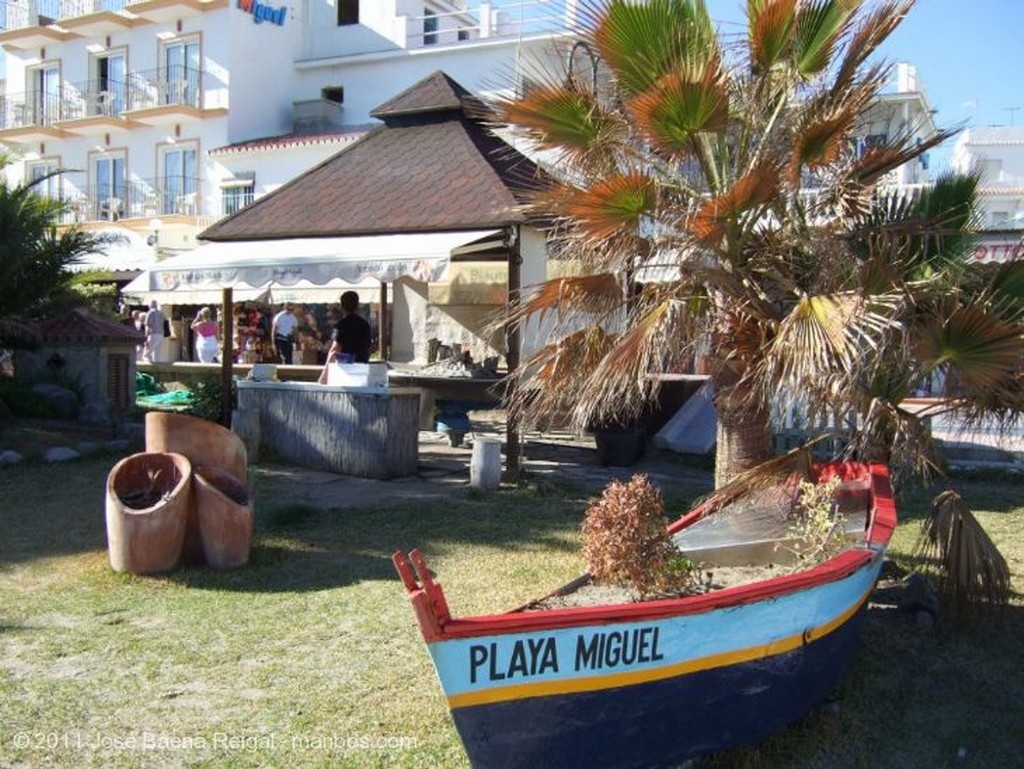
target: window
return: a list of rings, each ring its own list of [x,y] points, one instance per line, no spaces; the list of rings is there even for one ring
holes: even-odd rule
[[[95,158],[92,165],[93,185],[94,219],[116,221],[124,215],[125,207],[125,160],[122,154],[106,154]]]
[[[252,203],[254,199],[255,172],[240,172],[232,179],[223,181],[221,186],[222,198],[222,211],[225,216],[233,214]]]
[[[359,0],[337,0],[338,22],[338,26],[359,24]]]
[[[1010,219],[1010,215],[1008,211],[993,211],[991,214],[991,226],[994,228],[1006,227]]]
[[[428,8],[424,8],[423,29],[423,45],[430,45],[436,44],[438,40],[438,18],[435,11]]]
[[[341,86],[329,86],[321,88],[321,99],[339,104],[344,104],[344,88]]]
[[[458,41],[466,41],[470,39],[470,34],[468,30],[464,29],[459,29],[457,35]]]

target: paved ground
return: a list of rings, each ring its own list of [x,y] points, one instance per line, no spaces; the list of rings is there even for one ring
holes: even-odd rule
[[[262,465],[254,492],[256,504],[264,507],[289,502],[333,509],[412,499],[439,498],[469,490],[473,440],[478,437],[491,437],[504,440],[504,421],[494,412],[472,412],[473,431],[467,435],[463,446],[451,447],[446,436],[430,431],[420,431],[418,473],[414,476],[386,481],[378,481],[283,465]],[[711,471],[688,466],[682,456],[650,448],[639,462],[629,467],[605,467],[600,464],[592,437],[560,433],[526,433],[522,439],[523,481],[532,484],[570,484],[598,494],[613,478],[628,479],[633,473],[644,472],[666,495],[676,489],[691,495],[696,487],[711,490]]]

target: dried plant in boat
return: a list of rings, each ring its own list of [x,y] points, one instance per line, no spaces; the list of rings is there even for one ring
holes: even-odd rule
[[[846,549],[850,543],[845,531],[846,523],[845,516],[838,512],[835,497],[841,481],[839,477],[835,476],[820,484],[801,480],[798,490],[798,496],[792,522],[788,528],[786,541],[777,546],[797,556],[797,568],[803,568],[827,560]]]
[[[635,474],[627,484],[615,480],[606,487],[601,499],[588,508],[583,525],[583,555],[593,581],[629,587],[642,599],[680,592],[695,579],[695,572],[689,560],[684,558],[665,535],[667,523],[661,494],[645,475]]]

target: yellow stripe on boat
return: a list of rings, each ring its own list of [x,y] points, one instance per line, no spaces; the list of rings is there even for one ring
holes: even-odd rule
[[[852,617],[868,599],[874,589],[874,584],[847,610],[827,623],[800,633],[759,645],[664,666],[659,668],[551,681],[517,684],[448,696],[449,709],[453,709],[521,699],[600,690],[652,682],[783,654],[827,635],[837,629]]]

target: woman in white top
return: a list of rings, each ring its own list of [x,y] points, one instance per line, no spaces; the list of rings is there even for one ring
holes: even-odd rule
[[[190,326],[196,334],[196,348],[199,360],[203,363],[215,363],[218,351],[218,324],[212,320],[210,309],[205,307],[200,310],[198,315]]]

